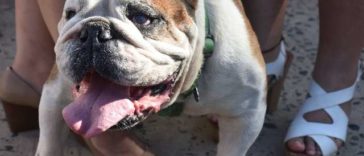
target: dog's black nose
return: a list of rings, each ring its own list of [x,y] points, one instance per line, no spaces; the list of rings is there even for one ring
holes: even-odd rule
[[[80,36],[80,41],[83,43],[90,44],[99,43],[103,43],[112,39],[112,33],[111,35],[110,25],[105,22],[101,22],[95,21],[96,22],[91,22],[87,23],[81,31]]]

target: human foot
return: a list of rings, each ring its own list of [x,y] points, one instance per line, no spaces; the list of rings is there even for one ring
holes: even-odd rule
[[[20,77],[26,82],[36,91],[40,93],[41,93],[43,85],[47,79],[50,73],[51,69],[52,66],[49,67],[48,64],[45,68],[43,65],[34,65],[36,64],[31,65],[24,63],[21,64],[15,63],[12,65],[13,70],[18,74],[19,78]]]
[[[31,84],[18,74],[12,67],[8,67],[0,76],[0,100],[3,106],[4,112],[11,132],[16,133],[39,128],[38,127],[38,112],[37,108],[39,103],[40,97],[40,92],[34,88]]]
[[[287,141],[286,146],[288,155],[303,155],[314,156],[318,156],[322,155],[320,148],[311,137],[305,136],[303,137],[299,137],[293,138]],[[332,124],[332,120],[328,114],[327,114],[323,109],[315,111],[309,112],[304,115],[304,119],[305,119],[310,122],[324,123],[328,124]],[[343,109],[347,116],[349,116],[350,112],[350,106],[351,106],[350,102],[347,102],[340,105],[342,109]],[[337,148],[340,148],[345,143],[341,140],[333,137],[329,137],[335,142]]]
[[[286,141],[287,155],[306,155],[311,156],[330,155],[336,152],[338,148],[342,146],[345,140],[348,121],[347,117],[350,111],[350,102],[353,96],[355,90],[356,82],[350,87],[342,89],[336,88],[336,91],[332,91],[334,87],[328,88],[329,92],[320,87],[316,82],[313,82],[309,91],[310,96],[302,106],[291,126],[286,137]],[[358,74],[357,81],[358,78],[360,74]]]

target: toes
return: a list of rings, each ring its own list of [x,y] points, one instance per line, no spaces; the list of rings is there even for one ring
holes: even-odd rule
[[[288,150],[288,152],[287,150],[289,156],[297,156],[301,155],[310,156],[321,156],[322,154],[321,150],[317,143],[310,137],[303,137],[305,138],[299,137],[301,138],[294,138],[288,141],[286,145]],[[336,144],[338,148],[342,146],[343,146],[343,142],[340,139],[332,138],[333,140]]]
[[[313,139],[309,137],[306,137],[305,139],[306,147],[305,151],[307,155],[311,156],[315,156],[316,154],[316,147],[315,143]]]
[[[290,152],[299,153],[304,152],[305,150],[305,146],[304,141],[302,137],[298,138],[294,138],[288,141],[287,143],[287,147]]]

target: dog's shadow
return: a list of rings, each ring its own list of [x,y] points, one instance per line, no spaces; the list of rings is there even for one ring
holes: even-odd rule
[[[212,123],[205,117],[191,117],[187,116],[171,117],[165,117],[154,115],[132,129],[140,140],[144,143],[158,156],[203,156],[216,155],[217,133],[217,126]]]

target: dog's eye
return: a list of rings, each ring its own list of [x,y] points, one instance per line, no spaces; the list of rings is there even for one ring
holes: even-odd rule
[[[137,15],[133,15],[131,18],[132,21],[136,24],[143,26],[149,26],[147,25],[151,24],[152,20],[152,18],[146,15],[142,14],[135,14]]]
[[[76,15],[76,11],[74,10],[70,10],[72,9],[66,11],[66,15],[65,16],[66,20],[68,20],[75,16]]]

